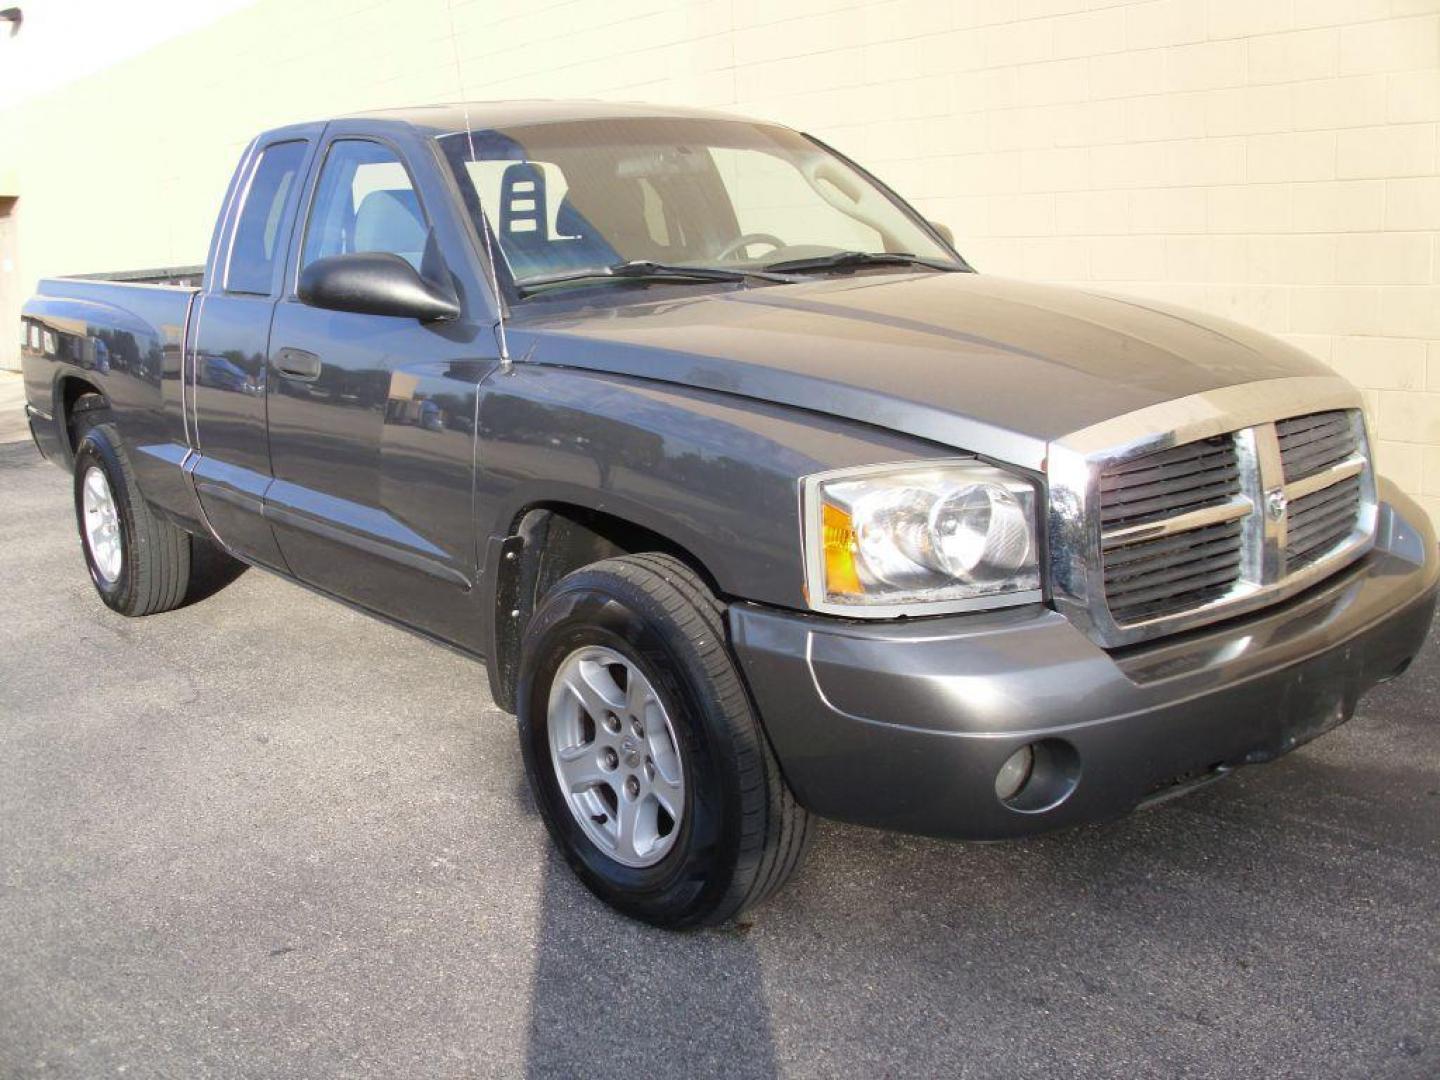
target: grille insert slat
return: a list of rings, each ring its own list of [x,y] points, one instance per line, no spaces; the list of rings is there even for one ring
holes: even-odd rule
[[[1202,574],[1188,576],[1183,582],[1183,589],[1177,590],[1173,583],[1137,591],[1118,604],[1117,618],[1124,622],[1134,622],[1146,618],[1189,610],[1224,595],[1238,577],[1233,568],[1212,570]]]
[[[1345,438],[1349,433],[1349,423],[1343,415],[1338,417],[1324,419],[1310,426],[1292,426],[1284,427],[1277,425],[1277,437],[1285,449],[1299,449],[1339,438]]]
[[[1306,414],[1277,421],[1275,426],[1278,437],[1284,440],[1298,437],[1302,438],[1349,427],[1349,416],[1344,410]]]
[[[1359,476],[1351,476],[1339,482],[1297,499],[1290,505],[1290,531],[1292,535],[1297,526],[1304,524],[1307,518],[1315,516],[1336,505],[1352,503],[1358,494],[1359,486]]]
[[[1192,492],[1200,493],[1205,489],[1219,485],[1229,486],[1229,475],[1223,470],[1208,467],[1185,476],[1173,477],[1161,475],[1135,485],[1102,492],[1111,506],[1123,506],[1130,509],[1149,500],[1164,496],[1177,496]]]
[[[1303,527],[1297,529],[1293,540],[1287,542],[1287,554],[1293,556],[1303,554],[1328,540],[1333,542],[1347,534],[1353,522],[1353,507],[1349,505],[1338,505],[1328,509],[1326,513],[1315,517]]]
[[[1191,583],[1215,580],[1233,581],[1237,575],[1235,553],[1223,551],[1204,559],[1188,561],[1150,574],[1138,576],[1117,587],[1111,595],[1112,605],[1123,607],[1164,596],[1168,597],[1183,591]]]
[[[1235,483],[1221,481],[1194,488],[1162,494],[1112,507],[1109,512],[1102,515],[1102,527],[1108,530],[1116,528],[1147,523],[1191,511],[1224,504],[1234,497],[1238,489]]]
[[[1198,454],[1188,447],[1176,448],[1188,452],[1172,458],[1173,451],[1146,456],[1133,469],[1122,466],[1106,473],[1102,481],[1102,489],[1105,493],[1154,482],[1159,479],[1175,479],[1197,473],[1207,472],[1233,454],[1233,448],[1226,442]],[[1165,461],[1152,461],[1152,458],[1171,458]]]
[[[1239,493],[1239,473],[1233,438],[1227,435],[1154,453],[1109,469],[1101,477],[1101,527],[1108,530],[1148,523],[1191,511],[1224,504]]]
[[[1107,575],[1132,572],[1139,564],[1150,564],[1173,558],[1179,560],[1207,553],[1209,548],[1239,537],[1241,526],[1238,521],[1215,527],[1218,532],[1205,536],[1200,535],[1204,530],[1191,531],[1160,539],[1128,545],[1105,552]]]
[[[1356,439],[1350,415],[1344,412],[1327,412],[1294,418],[1276,423],[1276,435],[1279,443],[1284,477],[1288,483],[1316,474],[1355,455]]]
[[[1113,549],[1104,555],[1105,582],[1112,615],[1121,622],[1132,622],[1193,608],[1225,592],[1240,577],[1242,525],[1237,520]]]
[[[1298,499],[1291,506],[1286,542],[1287,564],[1292,570],[1313,561],[1347,539],[1355,527],[1361,499],[1360,479],[1353,477]]]

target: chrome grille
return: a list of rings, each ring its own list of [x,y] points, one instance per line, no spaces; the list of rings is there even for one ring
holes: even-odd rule
[[[1228,388],[1169,403],[1100,424],[1051,444],[1049,459],[1052,593],[1057,606],[1106,647],[1126,645],[1197,626],[1274,603],[1340,569],[1371,547],[1378,509],[1358,393],[1337,378],[1305,377]]]
[[[1110,615],[1119,626],[1130,626],[1215,605],[1246,586],[1246,518],[1258,549],[1250,561],[1252,584],[1269,572],[1278,579],[1322,559],[1354,533],[1361,509],[1360,476],[1366,462],[1356,454],[1358,413],[1331,411],[1281,420],[1276,423],[1217,436],[1113,463],[1102,471],[1099,486],[1104,590]],[[1240,471],[1238,445],[1243,443],[1255,464],[1248,495]],[[1260,462],[1278,458],[1280,486],[1272,488]],[[1284,554],[1266,558],[1263,548],[1268,543]]]

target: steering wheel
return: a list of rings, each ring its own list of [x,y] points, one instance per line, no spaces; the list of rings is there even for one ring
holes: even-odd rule
[[[787,246],[785,241],[769,233],[754,232],[742,234],[727,245],[714,257],[719,261],[728,261],[740,257],[750,245],[759,243],[768,245],[773,249],[777,250]]]

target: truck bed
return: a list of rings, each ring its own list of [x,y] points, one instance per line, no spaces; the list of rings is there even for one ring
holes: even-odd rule
[[[200,288],[203,284],[204,265],[193,265],[132,270],[112,271],[74,275],[64,275],[61,280],[83,280],[138,284],[169,285]]]
[[[191,303],[199,288],[195,286],[126,282],[89,278],[54,278],[41,280],[37,293],[22,310],[27,390],[31,406],[53,414],[49,397],[54,381],[68,372],[86,372],[92,380],[108,381],[124,375],[145,385],[145,390],[131,386],[119,395],[123,400],[152,393],[158,399],[167,356],[174,358],[174,377],[178,379],[180,353]],[[100,387],[114,401],[109,385]]]

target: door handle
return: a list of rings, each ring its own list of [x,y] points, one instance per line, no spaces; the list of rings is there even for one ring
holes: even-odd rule
[[[300,349],[286,347],[279,350],[275,358],[275,366],[278,372],[288,377],[305,381],[314,381],[320,377],[322,366],[321,358],[316,354]]]

